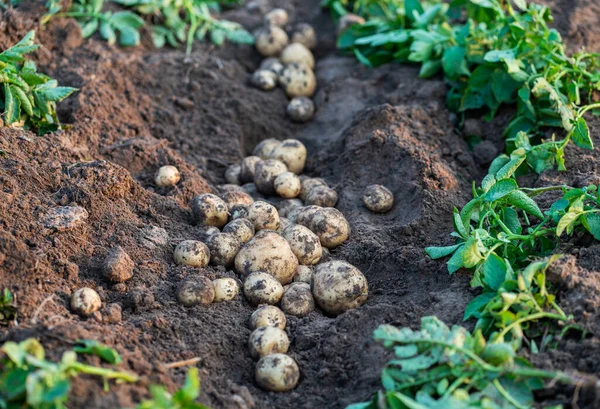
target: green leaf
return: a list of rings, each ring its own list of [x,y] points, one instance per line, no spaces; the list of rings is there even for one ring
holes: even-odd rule
[[[124,27],[119,28],[119,44],[125,47],[132,46],[136,46],[140,44],[140,36],[139,32],[135,29],[127,26],[122,26]]]
[[[92,36],[95,33],[99,26],[99,19],[93,19],[88,22],[83,25],[82,25],[81,29],[82,37],[84,38],[88,38]]]
[[[464,267],[463,257],[464,249],[464,245],[458,248],[454,253],[452,257],[448,260],[447,265],[448,270],[450,274],[452,274],[460,269]]]
[[[437,259],[445,257],[451,254],[457,249],[461,246],[461,244],[457,244],[457,245],[442,247],[429,247],[425,248],[425,252],[429,257],[433,259]]]
[[[46,100],[54,102],[59,102],[66,98],[73,93],[77,91],[77,88],[67,87],[56,87],[43,92],[43,94]]]
[[[462,249],[463,266],[467,268],[471,268],[476,266],[480,262],[484,259],[479,249],[478,240],[473,238],[469,238]]]
[[[8,83],[4,83],[4,92],[5,96],[4,107],[4,122],[7,126],[20,120],[20,106],[19,101],[14,95],[10,85]]]
[[[79,346],[75,346],[72,351],[82,354],[90,354],[95,355],[99,357],[109,363],[114,364],[120,364],[122,361],[122,359],[118,352],[112,348],[106,346],[94,340],[77,340],[78,344],[82,344]]]
[[[586,149],[593,149],[593,143],[591,139],[589,129],[585,120],[583,117],[579,117],[576,121],[573,129],[572,130],[572,140],[578,147]]]
[[[451,78],[455,78],[462,75],[470,75],[465,58],[465,48],[461,46],[454,46],[445,50],[442,59],[442,64],[444,71],[447,76]]]
[[[586,223],[586,229],[593,235],[596,240],[600,240],[600,213],[588,213],[584,216]]]
[[[498,180],[507,178],[512,177],[515,172],[519,167],[526,159],[525,152],[523,148],[519,148],[512,153],[510,158],[511,158],[509,162],[504,165],[495,175],[497,181]]]
[[[458,210],[456,207],[453,210],[453,223],[455,231],[462,237],[466,240],[468,236],[468,232],[467,229],[463,223]]]
[[[516,6],[522,10],[525,11],[527,10],[527,4],[526,0],[513,0]]]
[[[504,260],[495,254],[491,253],[487,258],[483,265],[483,276],[482,280],[484,284],[488,287],[493,290],[498,291],[499,289],[506,279],[507,268]]]
[[[442,62],[439,60],[428,60],[423,63],[420,70],[419,76],[422,78],[430,78],[434,76],[439,73],[442,68]]]
[[[13,95],[17,97],[20,102],[20,105],[23,110],[29,115],[33,115],[33,107],[31,103],[31,102],[26,94],[22,89],[17,86],[11,85],[10,88]]]
[[[107,22],[103,21],[100,26],[100,33],[103,39],[106,40],[109,45],[111,45],[115,44],[117,37],[116,38],[116,33],[112,26]]]
[[[191,403],[199,396],[200,392],[200,382],[198,374],[198,368],[192,367],[188,371],[185,384],[182,389],[178,390],[174,395],[174,400],[181,403]]]
[[[144,20],[134,13],[127,11],[120,11],[115,13],[111,16],[109,20],[111,25],[119,31],[130,29],[136,31],[140,28],[145,24]]]
[[[484,197],[487,202],[493,202],[498,200],[506,196],[512,192],[518,189],[517,182],[513,179],[502,179],[504,180],[497,181],[489,190]]]
[[[560,219],[556,229],[556,233],[557,237],[560,237],[564,231],[574,224],[581,214],[582,213],[576,212],[568,212]]]
[[[530,214],[535,216],[540,219],[544,219],[543,214],[536,202],[531,198],[521,191],[517,190],[512,192],[505,197],[506,201],[510,204]]]
[[[473,317],[477,317],[478,313],[494,298],[496,294],[491,292],[484,292],[470,301],[465,310],[463,320],[467,320]]]

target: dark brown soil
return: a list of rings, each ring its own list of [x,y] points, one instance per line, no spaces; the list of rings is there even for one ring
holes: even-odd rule
[[[147,385],[161,382],[173,391],[184,379],[185,369],[167,369],[164,364],[198,356],[202,385],[201,401],[215,408],[338,408],[366,398],[380,386],[379,373],[390,354],[372,341],[371,332],[381,323],[416,327],[422,316],[435,314],[449,324],[460,324],[464,308],[473,295],[466,272],[448,276],[444,263],[430,260],[422,253],[426,245],[450,243],[451,209],[469,200],[471,181],[484,175],[487,149],[502,149],[501,130],[509,115],[501,115],[493,124],[478,124],[489,147],[471,150],[454,128],[453,117],[444,107],[445,85],[441,80],[418,80],[416,67],[392,65],[370,70],[335,52],[333,24],[315,0],[264,0],[226,13],[251,28],[261,23],[261,11],[283,5],[295,21],[309,21],[319,28],[317,116],[307,125],[292,124],[285,116],[286,97],[280,89],[266,93],[249,87],[248,78],[261,60],[251,47],[197,45],[189,63],[181,50],[155,50],[146,45],[130,51],[109,46],[97,39],[83,41],[76,22],[57,18],[37,34],[44,47],[34,55],[42,70],[80,91],[60,105],[60,118],[73,126],[64,132],[40,137],[20,130],[0,128],[0,194],[0,288],[9,287],[17,297],[19,325],[0,333],[0,342],[37,336],[55,359],[78,338],[93,338],[117,348],[124,356],[123,368],[140,374],[143,381],[134,385],[113,385],[107,393],[97,379],[83,377],[75,381],[69,408],[132,407],[146,396]],[[187,276],[237,277],[231,270],[180,268],[172,262],[172,249],[179,240],[201,238],[203,232],[192,223],[188,202],[196,194],[212,191],[223,182],[224,168],[249,153],[257,142],[266,138],[300,138],[309,149],[308,174],[324,177],[340,194],[339,208],[351,222],[352,238],[332,255],[356,265],[368,278],[371,293],[365,306],[331,319],[316,311],[304,319],[289,317],[290,354],[299,362],[303,378],[295,391],[280,394],[263,392],[254,383],[254,362],[247,353],[248,319],[253,309],[241,296],[231,302],[187,309],[175,301],[176,286]],[[595,334],[600,330],[600,246],[580,237],[564,246],[569,256],[557,266],[552,277],[564,307]],[[585,45],[592,51],[600,51],[600,9],[594,0],[548,1],[555,11],[558,27],[574,48]],[[567,341],[560,348],[531,357],[537,364],[550,368],[600,375],[600,339],[592,334],[582,342]],[[571,148],[567,151],[568,172],[552,172],[530,179],[528,183],[584,185],[600,180],[600,154]],[[69,296],[82,285],[97,289],[105,305],[118,302],[123,308],[122,321],[114,324],[105,310],[103,319],[80,319],[68,311]],[[16,9],[0,12],[0,49],[4,49],[35,27],[43,9],[33,0]],[[133,278],[125,284],[110,284],[100,270],[108,252],[119,244],[135,263]],[[46,228],[40,222],[53,207],[71,205],[84,207],[90,215],[83,225],[60,233]],[[363,187],[377,182],[393,190],[397,203],[386,215],[371,214],[359,200]],[[155,170],[166,163],[179,167],[183,180],[174,188],[155,188],[152,181]],[[575,391],[556,386],[539,399],[571,405]],[[579,407],[599,408],[594,391],[579,392]],[[594,142],[600,143],[600,119],[591,120]]]

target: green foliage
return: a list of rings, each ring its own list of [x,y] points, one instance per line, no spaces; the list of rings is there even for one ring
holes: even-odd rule
[[[60,129],[60,123],[56,114],[56,103],[61,101],[77,90],[75,88],[58,86],[57,81],[43,74],[38,72],[34,62],[25,58],[25,55],[40,47],[34,43],[35,32],[30,30],[21,41],[0,54],[0,96],[0,107],[5,125],[22,125],[26,128],[35,129],[42,134]]]
[[[185,385],[172,395],[168,393],[164,387],[155,385],[149,388],[153,399],[142,402],[138,405],[136,409],[209,409],[208,407],[194,402],[199,395],[200,385],[197,368],[190,368],[187,375]]]
[[[73,348],[73,352],[74,351],[80,354],[88,354],[95,355],[99,357],[105,361],[112,364],[118,364],[122,363],[122,359],[120,355],[117,351],[112,348],[106,346],[94,340],[78,340],[79,345]]]
[[[14,303],[13,295],[8,288],[5,288],[0,295],[0,325],[7,325],[11,321],[15,321],[17,313]]]

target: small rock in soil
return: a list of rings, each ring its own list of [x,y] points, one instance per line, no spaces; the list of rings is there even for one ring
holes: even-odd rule
[[[45,217],[41,221],[43,226],[47,228],[59,231],[63,231],[71,229],[85,223],[89,215],[85,208],[78,206],[59,206],[51,209]]]
[[[498,150],[494,144],[490,141],[484,141],[474,146],[474,158],[477,164],[481,166],[486,166],[490,164],[494,158],[498,157]]]
[[[131,291],[126,301],[126,306],[137,312],[138,311],[147,310],[153,308],[155,303],[155,298],[153,294],[149,289],[143,288],[136,288]]]
[[[141,244],[145,247],[149,249],[153,249],[157,247],[165,247],[168,243],[169,236],[166,230],[162,228],[150,225],[142,228],[142,235]]]
[[[104,322],[111,323],[117,323],[121,322],[122,318],[122,309],[120,305],[116,303],[112,303],[112,304],[107,305],[103,312],[104,312]]]
[[[134,263],[128,254],[123,249],[121,246],[115,246],[109,253],[104,262],[103,269],[105,278],[110,281],[116,283],[122,283],[130,279],[133,275]]]

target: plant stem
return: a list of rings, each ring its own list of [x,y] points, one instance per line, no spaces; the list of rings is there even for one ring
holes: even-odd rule
[[[499,334],[497,339],[503,339],[504,337],[512,328],[525,322],[546,318],[555,319],[559,321],[565,321],[566,317],[563,315],[545,312],[538,312],[540,313],[533,314],[519,319],[515,321],[505,328]]]
[[[521,405],[512,397],[508,391],[506,391],[499,381],[498,379],[494,379],[492,383],[496,388],[498,391],[507,401],[518,409],[529,409],[526,407]]]
[[[104,368],[92,366],[76,362],[69,365],[69,369],[71,369],[77,372],[100,376],[106,379],[117,379],[132,383],[138,381],[137,375],[132,374],[125,372],[119,372]]]

